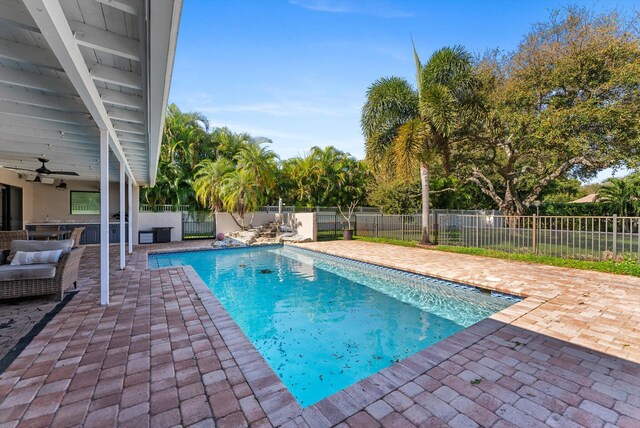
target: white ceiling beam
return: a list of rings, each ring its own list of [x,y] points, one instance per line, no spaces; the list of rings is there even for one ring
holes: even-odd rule
[[[136,181],[128,161],[125,155],[97,89],[74,37],[71,29],[60,4],[58,0],[24,0],[26,6],[61,65],[87,107],[99,128],[107,130],[112,149],[118,160],[124,163],[128,174]]]
[[[86,112],[86,107],[77,97],[71,98],[67,98],[24,89],[0,85],[0,100],[9,101],[57,110],[72,112]]]
[[[0,57],[22,63],[28,63],[34,65],[59,71],[64,71],[56,57],[51,51],[46,49],[15,42],[4,39],[0,39]]]
[[[109,6],[122,11],[129,14],[136,16],[138,15],[138,9],[134,2],[123,0],[95,0],[98,2]]]
[[[23,5],[9,0],[0,0],[0,9],[2,12],[0,15],[0,20],[35,32],[40,32],[35,22],[29,13]]]
[[[143,107],[142,97],[140,96],[128,94],[108,89],[99,88],[98,91],[100,95],[103,102],[117,107],[121,107],[135,109],[142,109]]]
[[[0,39],[0,57],[21,63],[27,63],[58,71],[63,71],[62,67],[53,53],[49,50],[16,42]],[[94,80],[138,90],[142,90],[142,79],[139,73],[130,72],[96,63],[89,63],[88,66],[91,76]]]
[[[133,134],[120,132],[116,132],[120,140],[125,142],[132,143],[142,144],[146,144],[146,140],[144,137],[137,134]],[[125,149],[131,145],[125,144],[123,145]],[[143,148],[146,150],[146,147]]]
[[[55,165],[56,170],[64,168],[88,168],[89,165],[94,165],[98,156],[97,152],[86,153],[76,149],[61,149],[55,152],[47,151],[35,151],[30,154],[31,156],[25,157],[24,151],[17,151],[13,148],[4,148],[4,145],[0,147],[0,165],[20,168],[35,169],[42,165],[37,162],[38,157],[43,156],[51,161],[50,169]],[[0,144],[5,140],[0,139]]]
[[[0,124],[0,133],[4,139],[19,142],[32,142],[49,144],[55,147],[55,144],[59,144],[68,143],[73,145],[77,144],[81,147],[85,147],[92,144],[97,144],[98,139],[94,136],[80,135],[68,133],[63,134],[55,129],[48,129],[27,128],[4,124]]]
[[[5,114],[0,111],[0,125],[9,125],[19,127],[26,127],[44,130],[53,130],[67,134],[90,136],[99,136],[99,131],[95,124],[92,126],[80,126],[71,124],[55,122],[36,118],[30,118]]]
[[[44,76],[40,74],[32,73],[7,67],[0,67],[0,83],[8,84],[36,90],[73,95],[77,96],[77,92],[71,83],[66,79]]]
[[[74,20],[70,20],[69,25],[79,45],[94,49],[136,61],[140,61],[139,45],[137,40]],[[33,31],[40,32],[37,24],[26,8],[22,4],[6,0],[0,0],[1,19],[5,21],[26,29]]]
[[[0,152],[12,157],[3,157],[1,163],[5,165],[23,167],[16,162],[12,163],[8,163],[5,159],[14,159],[21,160],[25,162],[30,161],[35,165],[38,157],[43,156],[49,159],[57,159],[56,163],[64,162],[65,164],[74,165],[93,164],[98,157],[98,146],[94,145],[89,147],[80,147],[76,145],[58,145],[51,149],[41,144],[30,142],[23,142],[18,145],[12,141],[0,137]],[[128,154],[135,160],[145,161],[147,155],[141,151],[132,151]],[[25,155],[27,149],[29,154]]]
[[[125,58],[136,61],[140,61],[139,45],[137,40],[95,27],[83,23],[78,21],[70,20],[69,24],[78,45]]]
[[[70,113],[36,106],[21,104],[10,101],[4,101],[0,100],[0,113],[11,115],[17,117],[33,118],[54,123],[72,124],[83,126],[96,126],[95,122],[93,121],[88,113]]]
[[[138,90],[142,90],[142,85],[141,74],[130,72],[96,63],[89,65],[89,69],[91,76],[94,80]]]
[[[12,139],[5,139],[5,136],[1,136],[0,141],[2,145],[0,150],[14,153],[20,155],[19,159],[26,161],[32,159],[34,160],[42,155],[48,159],[54,155],[59,156],[64,152],[66,155],[72,154],[76,157],[66,159],[69,162],[81,164],[83,159],[97,157],[98,149],[97,145],[93,145],[88,147],[79,147],[76,145],[52,145],[51,149],[46,144],[30,141],[26,141],[29,139],[23,139],[23,141],[15,141]]]
[[[136,124],[130,123],[117,120],[112,120],[113,125],[115,130],[117,131],[130,133],[142,135],[146,135],[146,131],[143,125]]]
[[[120,109],[111,106],[108,110],[109,117],[113,120],[118,120],[138,124],[144,125],[145,121],[143,113]]]

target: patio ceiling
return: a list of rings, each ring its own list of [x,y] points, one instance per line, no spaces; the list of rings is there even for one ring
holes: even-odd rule
[[[43,156],[50,159],[49,169],[77,171],[80,179],[99,180],[100,129],[106,129],[110,136],[111,159],[110,176],[115,181],[118,177],[119,166],[115,159],[124,163],[127,173],[139,185],[154,185],[181,8],[181,0],[0,0],[0,165],[32,169],[41,166],[36,157]]]

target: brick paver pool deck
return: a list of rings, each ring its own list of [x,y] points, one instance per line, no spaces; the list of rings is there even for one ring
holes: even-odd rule
[[[401,427],[408,426],[640,426],[640,279],[418,249],[351,241],[302,244],[306,248],[439,277],[527,297],[521,302],[303,410],[190,267],[147,270],[147,251],[206,246],[204,241],[140,247],[129,257],[126,270],[117,270],[116,248],[112,248],[111,305],[100,307],[98,248],[88,248],[82,261],[80,291],[0,377],[0,426],[153,426],[287,426]]]

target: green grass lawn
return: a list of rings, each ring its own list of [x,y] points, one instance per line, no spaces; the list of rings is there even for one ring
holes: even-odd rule
[[[501,251],[473,248],[453,246],[445,246],[439,245],[426,249],[462,254],[467,254],[509,260],[519,261],[540,264],[562,267],[611,273],[635,276],[640,277],[640,265],[635,259],[626,260],[622,262],[604,261],[588,261],[539,255],[506,253]],[[390,244],[408,247],[416,247],[417,243],[413,241],[404,241],[392,239],[362,237],[358,236],[353,238],[361,241]]]
[[[357,240],[369,242],[389,244],[407,247],[416,247],[418,242],[412,241],[406,241],[394,239],[384,238],[376,238],[370,237],[354,236],[354,240]]]

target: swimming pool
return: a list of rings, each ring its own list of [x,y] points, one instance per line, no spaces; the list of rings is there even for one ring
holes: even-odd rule
[[[267,246],[246,248],[149,255],[149,268],[191,265],[302,406],[308,406],[519,301],[516,297],[495,293],[486,293],[472,287],[288,246]]]

